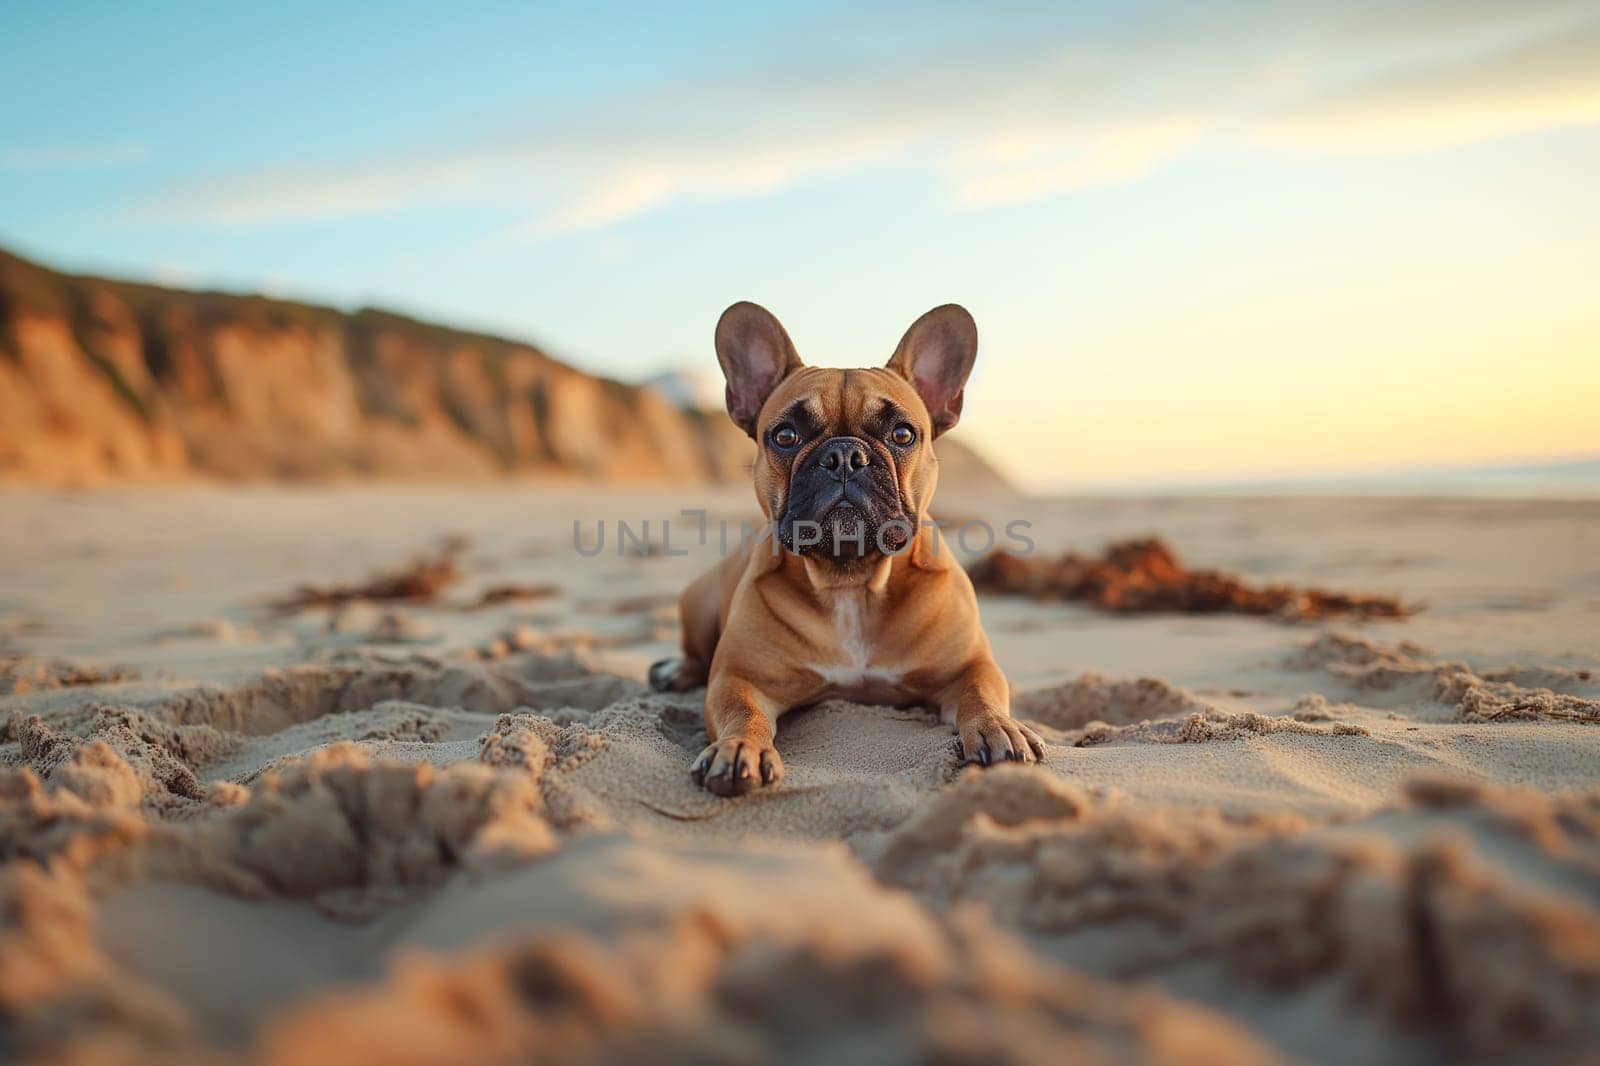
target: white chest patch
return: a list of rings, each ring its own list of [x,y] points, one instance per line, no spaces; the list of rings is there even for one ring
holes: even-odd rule
[[[868,665],[871,650],[864,636],[861,597],[857,594],[847,594],[840,597],[835,606],[835,624],[842,652],[850,664],[857,668],[864,668]]]
[[[879,693],[896,685],[904,673],[902,669],[873,665],[872,660],[872,647],[865,630],[863,615],[863,593],[845,593],[836,600],[834,619],[841,661],[812,667],[823,680],[844,695]]]

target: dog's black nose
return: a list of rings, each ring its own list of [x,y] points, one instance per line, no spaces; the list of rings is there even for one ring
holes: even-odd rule
[[[842,481],[847,480],[856,472],[871,464],[871,454],[864,440],[853,437],[839,437],[826,441],[818,450],[818,465],[832,472]]]

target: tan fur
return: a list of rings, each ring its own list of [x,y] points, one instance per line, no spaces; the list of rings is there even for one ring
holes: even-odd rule
[[[1044,751],[1036,735],[1010,718],[1009,686],[990,652],[971,581],[932,528],[924,524],[937,481],[934,426],[903,357],[911,333],[887,368],[841,370],[799,366],[798,358],[765,401],[752,431],[757,440],[775,414],[802,400],[829,434],[851,435],[887,397],[919,421],[916,447],[895,465],[903,504],[919,525],[909,549],[848,570],[762,542],[731,555],[689,585],[680,601],[684,657],[667,685],[683,690],[707,683],[705,721],[712,743],[694,763],[695,777],[716,794],[736,795],[781,779],[783,764],[774,746],[777,721],[786,712],[834,696],[890,705],[930,707],[955,725],[968,761],[1035,761]],[[754,491],[765,516],[781,515],[789,488],[787,468],[763,447],[754,465]]]

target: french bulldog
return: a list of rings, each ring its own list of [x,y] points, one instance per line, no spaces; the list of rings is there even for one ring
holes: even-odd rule
[[[836,369],[805,366],[780,321],[759,305],[740,301],[723,312],[714,335],[730,417],[757,442],[753,488],[773,536],[749,542],[691,583],[681,597],[682,659],[658,661],[649,672],[657,690],[688,691],[706,684],[705,721],[711,742],[691,764],[692,780],[715,795],[729,797],[776,785],[785,774],[774,736],[781,715],[832,696],[874,704],[929,707],[955,727],[964,761],[986,766],[1006,760],[1028,763],[1045,757],[1038,734],[1010,716],[1008,683],[990,651],[972,584],[927,517],[939,473],[933,442],[957,423],[978,345],[976,325],[967,310],[951,303],[929,311],[913,323],[882,368]]]

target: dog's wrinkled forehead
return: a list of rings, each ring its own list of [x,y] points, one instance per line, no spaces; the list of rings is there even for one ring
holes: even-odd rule
[[[883,368],[840,369],[804,366],[785,378],[762,407],[758,429],[760,433],[788,420],[806,436],[882,436],[895,425],[906,421],[923,433],[929,430],[929,416],[916,390],[899,374]]]

